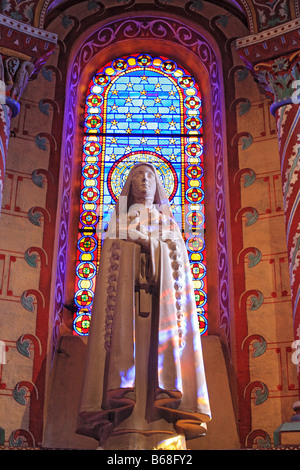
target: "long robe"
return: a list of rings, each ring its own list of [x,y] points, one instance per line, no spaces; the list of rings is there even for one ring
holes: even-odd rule
[[[209,421],[211,416],[203,362],[202,351],[190,266],[185,245],[177,225],[170,219],[153,207],[151,220],[156,222],[155,228],[139,224],[150,238],[150,252],[143,254],[138,244],[128,240],[106,238],[103,245],[96,287],[88,345],[85,373],[76,433],[93,437],[103,445],[116,429],[130,417],[137,406],[137,383],[145,382],[145,401],[142,420],[130,420],[130,431],[145,432],[149,429],[159,431],[160,422],[172,423],[177,433],[184,433],[188,439],[202,434],[201,423]],[[151,296],[150,313],[144,311],[143,301],[146,292]],[[141,355],[146,355],[147,367],[137,366]],[[137,326],[137,322],[147,321],[147,327]],[[136,337],[143,330],[146,338]]]

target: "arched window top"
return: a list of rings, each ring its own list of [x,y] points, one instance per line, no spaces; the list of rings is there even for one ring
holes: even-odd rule
[[[95,284],[95,278],[101,250],[101,235],[106,227],[115,204],[130,170],[136,161],[149,161],[155,166],[164,185],[169,198],[175,219],[181,228],[185,238],[191,264],[201,335],[207,331],[206,302],[206,268],[204,234],[205,223],[204,212],[202,113],[201,93],[194,79],[188,72],[173,61],[164,57],[153,57],[147,54],[138,54],[127,57],[118,58],[107,64],[96,73],[90,83],[86,95],[83,150],[82,159],[82,183],[76,272],[74,334],[87,335],[88,331]]]

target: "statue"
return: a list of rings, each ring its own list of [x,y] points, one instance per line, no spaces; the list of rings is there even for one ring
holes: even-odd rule
[[[184,449],[186,439],[202,435],[211,416],[204,370],[200,337],[189,262],[185,245],[178,226],[173,218],[166,193],[154,167],[146,162],[135,165],[127,178],[108,227],[102,249],[96,286],[87,352],[86,364],[76,432],[97,439],[101,449],[152,449],[171,438],[182,439]]]

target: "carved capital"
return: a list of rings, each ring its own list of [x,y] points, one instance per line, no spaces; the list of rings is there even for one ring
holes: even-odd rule
[[[16,57],[8,57],[0,55],[0,78],[2,86],[2,93],[5,97],[5,102],[10,108],[12,112],[12,117],[15,117],[19,111],[19,101],[25,89],[29,79],[34,71],[34,64],[26,60],[22,60]]]
[[[57,43],[57,35],[6,16],[0,13],[0,27],[1,31],[0,40],[0,63],[1,95],[6,96],[5,102],[12,110],[12,116],[17,115],[19,107],[18,103],[30,78],[35,78],[37,74],[48,58],[53,52]]]
[[[291,103],[295,104],[299,104],[300,100],[297,96],[297,89],[300,85],[300,50],[272,60],[260,63],[259,63],[254,66],[254,76],[260,86],[264,91],[266,95],[272,102],[270,110],[273,115],[280,106]]]
[[[3,80],[5,84],[6,90],[6,95],[17,101],[20,99],[29,79],[33,73],[35,69],[34,64],[27,60],[22,60],[16,57],[1,57],[2,66],[0,65],[2,69],[2,73],[1,80]]]
[[[284,104],[292,103],[292,97],[295,90],[295,81],[300,79],[299,73],[300,51],[300,37],[299,32],[300,22],[300,18],[298,18],[283,24],[249,36],[241,38],[236,41],[236,48],[245,65],[250,71],[267,97],[272,100],[271,111],[274,115],[277,108]]]

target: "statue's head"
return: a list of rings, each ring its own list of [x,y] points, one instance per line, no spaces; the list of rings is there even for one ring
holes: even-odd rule
[[[132,170],[131,187],[131,193],[134,199],[138,199],[143,198],[150,200],[153,202],[156,191],[156,177],[154,168],[152,166],[145,164],[135,166]]]

